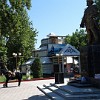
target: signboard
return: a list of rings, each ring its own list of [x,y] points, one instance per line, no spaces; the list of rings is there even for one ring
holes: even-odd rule
[[[48,56],[52,55],[59,54],[59,53],[62,49],[63,48],[67,45],[65,44],[48,44]]]

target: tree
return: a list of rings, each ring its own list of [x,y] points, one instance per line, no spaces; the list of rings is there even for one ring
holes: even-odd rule
[[[31,67],[31,69],[33,73],[33,77],[35,78],[39,78],[43,76],[42,73],[42,65],[39,58],[35,58],[35,59]]]
[[[6,58],[7,48],[5,47],[6,43],[6,40],[4,36],[1,36],[0,39],[0,59],[3,59],[4,62],[6,62]]]
[[[22,11],[24,10],[22,9],[28,9],[29,10],[31,6],[31,0],[0,0],[0,34],[3,35],[1,34],[5,35],[3,34],[7,35],[5,34],[10,33],[11,30],[14,23],[12,25],[12,20],[17,16],[14,16],[18,14]]]
[[[7,49],[8,47],[7,53],[8,51],[7,56],[10,58],[11,57],[13,52],[17,53],[20,52],[21,52],[24,57],[24,60],[28,59],[32,54],[32,50],[35,48],[35,44],[34,46],[36,40],[35,38],[37,34],[37,30],[36,30],[32,27],[32,23],[30,22],[26,11],[24,9],[22,12],[17,15],[16,16],[13,21],[14,24],[15,22],[15,25],[13,25],[12,30],[12,31],[9,35],[7,43]],[[14,61],[16,61],[15,59],[11,59],[10,62],[14,62],[13,66],[14,65],[15,65],[16,62]],[[22,62],[22,59],[20,59],[17,60],[19,63],[20,61],[21,60]]]
[[[35,47],[36,38],[35,38],[37,34],[37,30],[33,28],[32,24],[33,23],[29,21],[29,16],[28,18],[27,10],[29,10],[31,6],[31,0],[0,0],[0,31],[1,37],[3,36],[5,38],[6,42],[5,46],[4,47],[5,47],[7,52],[6,51],[7,58],[8,56],[9,64],[10,62],[12,66],[16,65],[12,63],[16,63],[14,58],[12,58],[12,53],[14,52],[16,53],[21,52],[24,57],[24,60],[28,59],[32,54],[32,51]],[[2,48],[4,46],[0,45],[0,49],[1,51],[1,46]],[[20,60],[18,57],[18,62],[20,62]]]
[[[78,29],[71,35],[73,36],[67,35],[65,39],[65,43],[71,44],[71,45],[75,46],[75,48],[79,50],[81,46],[83,46],[87,45],[87,35],[86,35],[84,30],[82,30],[78,31]]]
[[[100,10],[100,0],[95,0],[95,1],[97,5],[99,10]]]
[[[99,11],[98,10],[99,13],[99,17],[98,15],[99,20],[98,24],[99,22],[99,26],[100,24],[100,0],[97,0],[95,1]]]

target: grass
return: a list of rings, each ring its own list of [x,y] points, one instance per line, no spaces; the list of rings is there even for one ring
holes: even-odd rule
[[[0,82],[5,82],[6,79],[5,76],[0,75]]]
[[[5,76],[4,75],[0,75],[0,82],[5,82],[6,80]],[[28,77],[25,75],[23,75],[22,78],[22,80],[28,80]],[[51,77],[47,75],[46,75],[41,78],[45,77],[43,78]],[[30,75],[30,79],[33,79],[33,77],[34,76]],[[12,81],[14,81],[13,79]]]
[[[5,76],[1,75],[0,76],[0,82],[5,82],[6,79]],[[27,80],[27,76],[25,75],[23,75],[22,78],[22,80]],[[31,79],[33,78],[32,74],[31,77],[30,75]]]
[[[29,78],[25,75],[23,75],[22,80],[27,80]],[[31,74],[30,76],[31,80],[33,77]]]

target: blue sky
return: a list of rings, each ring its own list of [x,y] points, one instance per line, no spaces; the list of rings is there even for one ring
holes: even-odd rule
[[[37,40],[36,47],[37,48],[39,47],[41,43],[41,39],[45,38],[48,34],[52,32],[56,34],[56,35],[65,36],[69,34],[71,35],[76,29],[80,29],[80,25],[82,17],[83,17],[84,11],[86,7],[86,0],[32,0],[32,6],[30,10],[28,12],[29,17],[33,24],[33,27],[39,32],[37,38],[36,36]]]

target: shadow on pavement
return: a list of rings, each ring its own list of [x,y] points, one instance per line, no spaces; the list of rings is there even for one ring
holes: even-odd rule
[[[3,87],[4,86],[0,87],[0,89],[3,88],[9,88],[20,87],[18,86],[13,86]]]
[[[50,100],[47,96],[43,95],[34,95],[36,96],[32,96],[27,99],[22,99],[25,100]]]

